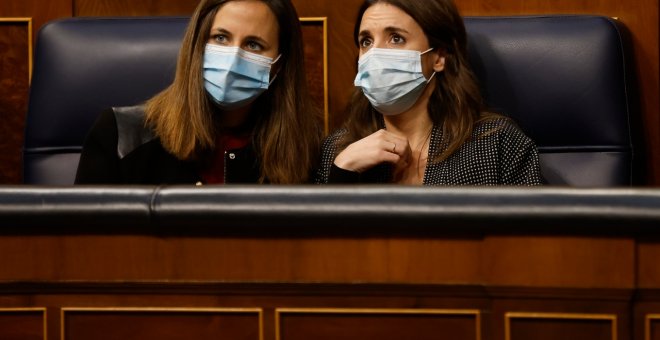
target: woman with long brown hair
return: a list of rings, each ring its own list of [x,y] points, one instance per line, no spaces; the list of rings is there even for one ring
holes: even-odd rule
[[[174,81],[169,87],[140,106],[115,108],[102,113],[86,139],[76,177],[76,183],[116,184],[217,183],[266,183],[289,184],[309,182],[318,149],[319,132],[317,114],[306,92],[301,29],[298,16],[290,0],[202,0],[192,16],[182,42]]]
[[[542,183],[536,146],[510,119],[485,111],[476,80],[467,63],[467,35],[463,21],[454,3],[450,0],[366,0],[360,9],[354,31],[355,42],[359,49],[358,73],[355,79],[356,90],[349,106],[349,117],[343,128],[330,135],[323,144],[321,165],[317,175],[317,183],[388,183],[442,185],[489,185],[510,184],[533,185]]]

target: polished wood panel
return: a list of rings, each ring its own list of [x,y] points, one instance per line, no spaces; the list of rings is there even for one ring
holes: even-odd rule
[[[633,339],[640,340],[660,340],[660,291],[656,290],[641,290],[637,296],[633,307],[634,327]]]
[[[637,255],[639,264],[637,269],[638,271],[638,283],[640,287],[647,288],[655,288],[660,287],[660,267],[657,260],[660,259],[660,249],[657,245],[660,241],[657,237],[647,237],[639,240],[637,247]]]
[[[573,339],[614,340],[618,339],[617,334],[617,323],[616,316],[612,315],[588,314],[568,314],[558,313],[554,314],[546,313],[520,313],[508,313],[505,317],[507,322],[505,336],[505,340],[515,340],[536,339],[540,340],[565,339]]]
[[[329,116],[328,124],[330,132],[338,127],[345,118],[345,109],[351,94],[354,89],[353,82],[357,68],[357,49],[353,41],[353,28],[357,11],[361,2],[360,0],[346,0],[318,1],[292,0],[300,16],[323,16],[328,18],[328,48]]]
[[[82,309],[66,308],[62,310],[62,340],[111,339],[208,339],[223,340],[246,339],[263,340],[263,331],[261,327],[261,310],[218,309],[176,308],[133,308],[129,309],[123,308],[86,308]]]
[[[366,284],[347,283],[335,284],[301,283],[199,282],[129,282],[123,281],[107,282],[53,281],[26,283],[0,283],[0,305],[22,306],[47,305],[52,312],[54,321],[49,323],[49,338],[57,338],[60,332],[59,308],[70,306],[83,306],[98,311],[110,306],[132,309],[150,306],[163,310],[174,309],[225,308],[229,306],[250,308],[262,307],[264,311],[264,339],[276,339],[276,311],[286,310],[303,311],[302,317],[311,310],[357,311],[364,310],[389,311],[406,310],[415,315],[434,310],[442,309],[452,315],[459,311],[474,310],[449,327],[466,330],[469,324],[473,326],[477,310],[483,321],[482,339],[504,340],[504,314],[512,310],[523,311],[541,311],[545,313],[599,314],[617,315],[617,321],[620,326],[618,339],[631,339],[625,315],[631,309],[623,297],[630,296],[630,292],[613,290],[576,289],[572,290],[548,288],[531,290],[521,289],[511,289],[508,293],[488,288],[488,293],[476,286],[446,285]],[[156,332],[146,334],[149,329],[144,329],[146,339],[157,339]],[[546,326],[560,329],[565,326],[561,323]],[[495,323],[498,327],[488,327]]]
[[[556,287],[631,288],[635,286],[635,243],[633,238],[602,238],[539,236],[490,236],[485,239],[484,252],[484,276],[488,281],[501,286],[506,286],[519,284],[538,287],[551,286]]]
[[[631,289],[568,289],[560,290],[552,288],[536,288],[528,290],[519,288],[499,289],[491,289],[494,299],[490,312],[493,316],[492,321],[492,334],[502,334],[496,339],[524,339],[532,333],[552,335],[556,339],[594,339],[604,337],[622,339],[632,339],[633,317],[631,313],[632,301],[635,291]],[[575,336],[561,337],[571,332],[575,332]]]
[[[0,48],[3,52],[0,55],[0,101],[0,137],[0,184],[19,183],[22,179],[21,167],[22,155],[22,148],[24,137],[24,129],[25,115],[27,111],[27,94],[29,90],[29,84],[32,59],[31,31],[32,27],[31,18],[0,18]]]
[[[322,117],[325,130],[328,131],[328,107],[327,76],[328,72],[327,65],[327,18],[323,17],[317,18],[301,18],[302,32],[303,36],[305,65],[308,89],[313,102],[316,103],[319,113]]]
[[[5,235],[0,238],[0,258],[4,259],[0,271],[0,280],[56,280],[64,278],[75,280],[112,280],[118,278],[129,280],[243,280],[341,282],[349,281],[368,282],[408,282],[427,283],[450,282],[481,282],[478,239],[441,239],[380,237],[366,238],[356,237],[336,238],[328,237],[287,239],[285,235],[269,237],[163,237],[139,235],[117,235],[19,236]]]
[[[645,339],[646,340],[660,340],[660,314],[652,314],[646,316]]]
[[[2,308],[0,305],[0,339],[9,340],[46,340],[47,336],[45,327],[46,317],[45,308]]]
[[[72,0],[2,0],[0,4],[0,18],[30,18],[32,23],[32,32],[23,24],[0,23],[0,96],[0,118],[2,122],[0,126],[0,184],[16,184],[22,182],[22,158],[23,132],[29,92],[29,69],[31,62],[29,58],[29,47],[34,45],[35,34],[39,28],[47,22],[53,19],[72,16]]]
[[[0,17],[27,17],[32,19],[34,27],[33,38],[39,28],[49,21],[59,18],[70,17],[73,15],[72,8],[72,0],[51,0],[46,2],[41,0],[4,0],[0,2]]]
[[[142,0],[138,1],[128,0],[69,0],[73,5],[74,16],[133,16],[174,15],[191,15],[199,1],[167,0]]]
[[[481,340],[480,316],[479,311],[417,309],[413,310],[379,309],[282,309],[276,310],[277,324],[278,330],[276,340],[334,339],[432,339]]]
[[[120,310],[126,308],[174,309],[176,320],[182,308],[262,308],[265,339],[275,340],[277,311],[283,312],[282,337],[306,336],[335,322],[324,333],[340,337],[340,331],[356,330],[355,337],[381,337],[382,325],[394,328],[392,335],[411,327],[426,334],[434,332],[435,320],[415,318],[429,310],[454,310],[439,317],[444,321],[458,310],[478,311],[485,340],[502,340],[507,333],[517,339],[537,333],[572,338],[597,338],[615,335],[620,339],[643,340],[647,316],[660,312],[660,284],[640,287],[637,272],[641,256],[652,256],[660,247],[656,234],[658,215],[653,212],[657,190],[637,190],[638,195],[602,200],[617,190],[600,190],[586,201],[599,201],[603,209],[594,210],[566,207],[566,189],[540,190],[556,194],[536,196],[530,191],[518,193],[526,203],[502,216],[501,208],[512,204],[508,195],[489,195],[487,200],[477,198],[481,189],[442,189],[463,208],[457,213],[444,201],[422,206],[414,198],[435,197],[425,188],[401,190],[420,194],[401,197],[399,190],[378,188],[368,196],[347,188],[357,201],[371,202],[338,209],[332,208],[343,188],[330,189],[324,196],[297,196],[291,188],[257,190],[263,195],[245,195],[254,188],[152,188],[65,188],[61,189],[8,187],[0,203],[0,308],[48,306],[48,334],[60,334],[68,319],[59,317],[61,308],[86,308],[76,324],[82,330],[140,325],[143,338],[157,338],[160,332],[149,328],[164,316]],[[468,325],[479,324],[474,312],[467,321],[460,316],[441,326],[458,329],[453,338],[467,337]],[[190,325],[196,328],[215,322],[205,316]],[[521,218],[520,211],[526,208],[544,212]],[[373,207],[399,208],[384,215]],[[472,204],[461,199],[458,191],[467,191]],[[185,329],[189,324],[172,320],[171,325]],[[132,205],[111,199],[131,197]],[[152,211],[139,220],[134,211]],[[606,329],[606,320],[616,320],[615,328]],[[512,193],[511,189],[488,189],[492,192]],[[193,196],[202,192],[205,199],[196,201]],[[551,224],[550,215],[563,217]],[[307,197],[315,204],[300,204]],[[377,313],[395,310],[390,316]],[[588,191],[574,189],[584,196]],[[416,315],[409,319],[400,314]]]

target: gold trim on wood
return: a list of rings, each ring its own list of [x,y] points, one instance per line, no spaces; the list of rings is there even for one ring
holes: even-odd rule
[[[617,316],[613,314],[598,314],[576,313],[551,313],[529,312],[507,312],[505,315],[505,340],[511,340],[511,327],[510,323],[511,319],[554,319],[577,320],[607,320],[611,321],[612,340],[617,340]]]
[[[27,312],[25,313],[32,312],[36,312],[41,311],[43,316],[42,318],[43,320],[43,340],[47,340],[47,309],[44,307],[27,307],[25,308],[0,308],[0,313]]]
[[[326,135],[329,133],[329,119],[328,88],[328,44],[327,31],[328,33],[327,17],[302,17],[298,19],[302,22],[321,22],[323,29],[323,77],[324,99],[324,131]]]
[[[263,308],[208,308],[170,307],[103,307],[99,308],[91,307],[66,307],[61,309],[61,336],[60,340],[65,340],[65,312],[123,312],[132,313],[143,312],[172,313],[180,312],[201,313],[255,313],[258,315],[259,325],[259,339],[264,340],[263,317]]]
[[[399,309],[385,308],[275,308],[275,315],[276,340],[281,340],[281,328],[280,324],[281,318],[281,314],[403,314],[412,315],[416,314],[423,315],[474,315],[476,327],[476,340],[481,340],[481,314],[480,310],[464,309],[407,309],[403,308]]]
[[[650,340],[652,339],[651,328],[651,324],[652,320],[656,320],[660,321],[660,314],[647,314],[645,318],[645,340]]]
[[[29,85],[31,82],[32,73],[33,67],[33,60],[32,27],[32,17],[17,17],[13,18],[11,17],[0,17],[0,23],[27,23],[28,29],[28,55],[29,77]]]

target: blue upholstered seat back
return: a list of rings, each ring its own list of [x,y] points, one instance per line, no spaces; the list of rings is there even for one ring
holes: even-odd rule
[[[525,17],[467,18],[466,25],[469,36],[470,62],[477,75],[491,109],[510,115],[537,144],[540,154],[543,175],[552,184],[565,184],[577,186],[607,186],[630,185],[632,181],[632,143],[630,127],[630,104],[628,96],[632,96],[627,86],[628,77],[621,32],[617,22],[610,18],[591,16],[546,16],[542,17]]]
[[[155,17],[151,18],[73,18],[51,22],[41,29],[38,36],[26,129],[24,156],[24,182],[32,184],[73,184],[82,144],[89,129],[101,111],[108,107],[135,105],[147,99],[166,87],[173,80],[177,56],[188,18]]]

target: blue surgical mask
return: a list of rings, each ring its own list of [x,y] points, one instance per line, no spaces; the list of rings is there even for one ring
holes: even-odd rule
[[[358,72],[354,82],[355,86],[360,87],[367,98],[375,109],[384,115],[396,115],[404,112],[412,107],[417,101],[427,85],[433,77],[435,73],[427,80],[424,76],[422,70],[421,55],[434,49],[432,48],[422,52],[410,50],[371,48],[368,52],[361,56],[358,62]]]
[[[280,56],[274,60],[271,58],[248,52],[238,47],[229,47],[211,44],[207,44],[205,49],[203,67],[204,87],[213,99],[221,108],[229,110],[241,108],[251,103],[262,93],[267,90],[274,79],[270,80],[271,65],[278,61]]]

